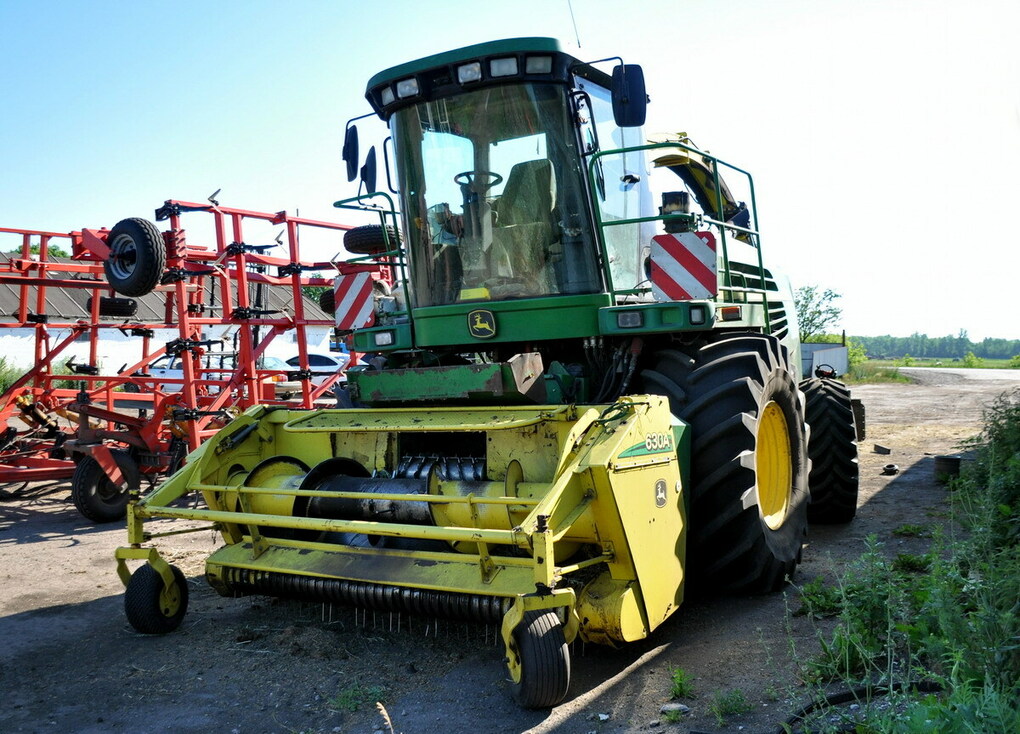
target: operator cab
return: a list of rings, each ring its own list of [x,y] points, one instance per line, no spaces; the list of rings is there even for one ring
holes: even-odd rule
[[[615,78],[562,53],[552,39],[519,39],[461,49],[383,72],[369,83],[368,97],[379,114],[389,122],[403,211],[412,304],[416,308],[464,303],[604,293],[608,286],[599,261],[607,259],[614,279],[636,284],[643,276],[636,232],[612,232],[603,253],[589,201],[598,196],[603,215],[634,218],[648,199],[643,177],[599,168],[593,193],[586,168],[590,156],[602,149],[641,145],[645,96],[639,67],[619,67]],[[640,171],[637,153],[632,168]]]

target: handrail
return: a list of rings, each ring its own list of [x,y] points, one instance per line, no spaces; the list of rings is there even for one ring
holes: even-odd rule
[[[601,233],[609,227],[647,223],[684,220],[717,228],[720,234],[721,260],[722,267],[719,289],[732,292],[743,290],[750,292],[760,292],[767,298],[765,284],[767,280],[761,250],[761,238],[758,229],[758,217],[753,178],[749,172],[708,153],[677,141],[661,142],[594,152],[590,155],[587,172],[591,191],[597,191],[598,169],[602,158],[655,150],[677,150],[696,155],[711,163],[716,211],[721,214],[724,210],[720,169],[724,167],[745,176],[748,182],[751,203],[752,227],[744,227],[706,215],[675,213],[605,220],[602,215],[602,207],[596,202],[593,211],[599,234],[598,240],[606,282],[613,297],[632,295],[636,289],[618,289],[614,287],[605,237]],[[728,239],[730,235],[740,238],[757,251],[757,274],[762,289],[742,288],[734,285],[734,274],[730,264]],[[764,313],[766,331],[771,332],[770,314]],[[749,274],[740,274],[745,280]]]

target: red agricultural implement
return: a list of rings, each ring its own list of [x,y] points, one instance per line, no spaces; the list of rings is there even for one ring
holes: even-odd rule
[[[299,409],[334,401],[333,389],[341,374],[314,379],[309,363],[309,331],[329,334],[335,319],[301,296],[305,286],[331,286],[343,263],[302,261],[299,251],[300,235],[339,240],[350,227],[288,215],[169,200],[156,211],[156,220],[169,223],[165,232],[145,219],[125,219],[111,229],[88,229],[67,233],[0,228],[0,293],[17,307],[0,318],[0,333],[34,348],[33,366],[0,396],[0,485],[72,478],[72,499],[83,516],[98,522],[121,519],[131,490],[174,471],[187,455],[240,411],[257,404],[277,404]],[[213,244],[199,245],[187,241],[181,217],[198,211],[212,216]],[[296,368],[269,358],[267,348],[276,338],[291,338],[299,360]],[[280,226],[284,229],[271,244],[248,244],[245,227],[252,229]],[[107,371],[113,341],[135,355],[113,372]],[[149,370],[157,360],[172,360],[180,373],[158,375]],[[70,251],[70,257],[52,257],[52,251]]]

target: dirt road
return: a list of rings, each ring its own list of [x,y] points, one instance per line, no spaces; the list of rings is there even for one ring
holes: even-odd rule
[[[202,561],[219,543],[209,532],[162,540],[163,553],[188,574],[191,604],[182,629],[163,638],[136,635],[125,620],[112,551],[126,539],[122,525],[93,526],[75,512],[65,488],[32,487],[0,501],[0,679],[2,732],[371,732],[385,729],[372,704],[382,699],[398,733],[558,732],[579,733],[729,731],[766,732],[804,701],[807,691],[798,684],[797,666],[817,648],[813,623],[786,613],[797,606],[796,590],[766,597],[701,600],[686,605],[648,640],[615,650],[575,644],[572,682],[567,701],[550,712],[523,712],[511,702],[496,628],[425,622],[263,598],[223,599],[202,580]],[[925,540],[896,538],[891,531],[905,522],[931,526],[944,520],[945,491],[933,481],[933,455],[949,452],[979,430],[982,408],[1001,392],[1020,386],[1020,372],[904,369],[916,382],[910,385],[867,385],[853,391],[865,403],[867,436],[860,448],[862,487],[858,517],[850,526],[813,528],[796,581],[831,575],[861,553],[865,536],[875,535],[888,552],[923,552]],[[691,708],[678,725],[661,721],[658,709],[669,701],[670,671],[679,665],[692,675],[696,696],[681,701]],[[708,708],[716,693],[739,690],[751,708],[720,729]],[[882,475],[882,467],[893,462],[901,469],[897,476]],[[874,453],[874,444],[890,448],[890,454]]]

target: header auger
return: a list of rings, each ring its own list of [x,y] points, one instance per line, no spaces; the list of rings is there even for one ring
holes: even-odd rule
[[[358,126],[349,122],[344,147],[350,180],[361,170],[362,195],[336,204],[378,212],[380,223],[350,231],[345,240],[353,255],[335,285],[336,318],[351,347],[372,357],[348,372],[350,408],[302,411],[255,406],[197,450],[178,474],[129,509],[130,546],[117,551],[130,620],[141,631],[173,629],[182,615],[176,572],[145,541],[144,520],[159,517],[205,519],[219,527],[227,544],[207,561],[207,578],[221,593],[263,593],[413,613],[500,622],[514,696],[525,707],[550,707],[564,698],[569,685],[571,640],[613,644],[647,637],[681,605],[687,586],[752,594],[780,588],[800,560],[811,491],[837,497],[820,520],[849,520],[856,500],[856,449],[848,393],[824,383],[813,413],[824,426],[807,428],[793,300],[788,284],[764,264],[750,174],[696,148],[682,133],[648,143],[641,132],[647,99],[640,67],[619,64],[610,74],[564,53],[553,39],[523,38],[470,46],[392,68],[370,79],[366,97],[393,137],[385,171],[391,193],[377,191],[374,147],[359,169]],[[824,435],[835,459],[809,481],[814,435]],[[187,491],[201,491],[209,509],[180,509],[171,503]],[[126,560],[146,559],[150,568],[129,578]],[[374,267],[391,275],[383,285],[364,275]]]

